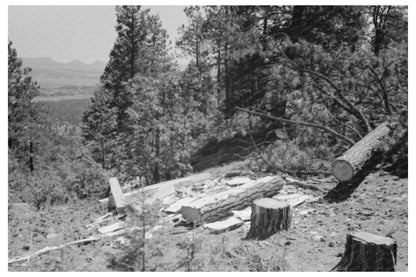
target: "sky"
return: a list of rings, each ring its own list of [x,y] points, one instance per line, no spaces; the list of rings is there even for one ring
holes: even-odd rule
[[[17,50],[19,56],[24,58],[31,57],[49,57],[57,61],[66,62],[78,60],[84,63],[92,63],[97,60],[107,62],[109,54],[117,35],[114,28],[116,21],[114,6],[8,6],[8,36]],[[183,12],[184,6],[142,6],[142,9],[150,8],[152,14],[159,14],[163,25],[167,30],[170,39],[174,42],[177,35],[177,28],[187,21],[185,13]]]

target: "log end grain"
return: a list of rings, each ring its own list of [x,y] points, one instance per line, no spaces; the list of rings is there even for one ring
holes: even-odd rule
[[[247,235],[246,239],[257,239],[261,240],[266,239],[276,233],[283,230],[288,230],[290,226],[291,221],[291,217],[290,204],[286,202],[270,198],[260,198],[253,201],[252,207],[252,211],[250,229]]]
[[[333,162],[332,172],[333,176],[339,180],[340,181],[347,181],[351,179],[354,175],[354,170],[352,166],[348,161],[342,160],[337,160]]]

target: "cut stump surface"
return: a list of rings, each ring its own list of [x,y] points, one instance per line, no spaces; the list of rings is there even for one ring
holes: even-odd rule
[[[291,221],[291,217],[290,204],[286,202],[270,198],[261,198],[253,201],[252,207],[251,222],[249,233],[247,235],[246,239],[254,239],[263,240],[282,230],[288,230],[290,226]]]

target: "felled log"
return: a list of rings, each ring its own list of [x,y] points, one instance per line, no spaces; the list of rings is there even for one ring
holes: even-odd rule
[[[182,207],[180,212],[185,220],[189,223],[194,223],[198,225],[204,222],[211,222],[219,220],[226,217],[230,211],[244,208],[251,205],[251,202],[255,199],[263,197],[270,197],[277,194],[285,183],[286,181],[279,176],[268,176],[258,180],[249,182],[243,185],[212,195],[200,198]]]
[[[380,236],[366,232],[361,231],[356,233],[347,234],[344,254],[341,260],[331,271],[394,271],[394,265],[396,264],[397,254],[397,243],[392,238]]]
[[[291,217],[290,204],[285,202],[270,198],[260,198],[253,201],[252,207],[251,222],[250,229],[247,235],[246,239],[254,239],[263,240],[282,230],[288,230],[290,226],[291,221]]]
[[[383,142],[387,142],[386,138],[388,137],[391,131],[392,127],[388,122],[384,122],[368,134],[349,149],[341,156],[334,161],[332,165],[332,175],[340,181],[348,181],[352,179],[363,167],[365,165],[366,161],[370,159],[377,150],[379,150],[383,143]]]
[[[208,180],[212,178],[212,175],[209,173],[200,173],[181,178],[172,180],[144,187],[143,192],[145,199],[145,204],[152,204],[157,200],[161,200],[170,195],[174,195],[176,192],[175,188],[181,186],[185,186],[190,185]],[[123,195],[127,203],[132,203],[136,202],[137,198],[140,198],[142,194],[142,189],[138,189],[124,194]],[[98,201],[103,204],[107,204],[110,198],[105,198]]]

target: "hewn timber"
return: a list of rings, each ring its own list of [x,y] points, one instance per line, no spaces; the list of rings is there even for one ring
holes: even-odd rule
[[[110,205],[108,206],[113,206],[115,207],[117,212],[119,213],[123,213],[125,212],[126,202],[124,198],[123,193],[120,186],[118,181],[117,178],[113,177],[109,179],[111,192],[110,200],[111,198]]]

